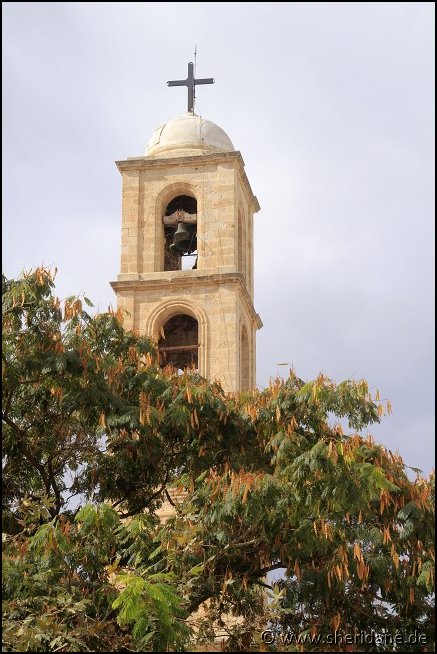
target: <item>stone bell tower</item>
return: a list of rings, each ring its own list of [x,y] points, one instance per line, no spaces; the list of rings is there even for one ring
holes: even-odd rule
[[[256,382],[255,359],[255,332],[262,324],[253,304],[253,216],[260,208],[246,175],[242,157],[223,130],[215,124],[193,113],[195,83],[212,83],[213,80],[194,80],[190,63],[188,79],[171,85],[186,85],[189,89],[189,112],[157,128],[151,138],[144,155],[116,162],[122,177],[122,213],[121,268],[116,282],[110,283],[117,296],[118,306],[127,310],[124,324],[157,339],[161,365],[171,363],[178,368],[193,366],[206,378],[219,380],[225,390],[230,392],[253,389]]]

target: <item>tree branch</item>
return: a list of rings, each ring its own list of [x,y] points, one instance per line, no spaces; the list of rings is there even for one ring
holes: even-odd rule
[[[282,562],[278,562],[278,563],[262,568],[254,572],[250,575],[250,578],[256,578],[265,576],[268,572],[271,572],[278,569],[287,569],[288,566],[286,565]]]
[[[159,496],[163,492],[167,485],[170,472],[170,469],[167,469],[166,475],[164,480],[160,488],[147,499],[147,501],[142,504],[142,506],[125,514],[120,514],[120,518],[124,519],[133,516],[137,514],[149,506],[151,502]]]
[[[56,499],[55,503],[55,507],[51,512],[53,518],[58,515],[61,509],[62,505],[62,500],[61,493],[57,484],[54,472],[53,471],[52,461],[49,458],[47,465],[49,476],[49,481],[53,489],[54,494]]]

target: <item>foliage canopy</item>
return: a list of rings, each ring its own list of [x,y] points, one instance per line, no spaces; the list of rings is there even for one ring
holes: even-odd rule
[[[69,297],[62,303],[53,295],[53,275],[42,267],[15,280],[3,279],[3,545],[4,651],[190,651],[194,644],[227,634],[226,647],[235,650],[342,651],[338,644],[327,644],[329,634],[383,634],[402,639],[404,651],[433,651],[433,477],[409,479],[402,459],[361,433],[391,408],[370,392],[365,380],[336,383],[322,375],[306,384],[292,372],[287,380],[277,379],[264,390],[232,395],[188,369],[182,374],[158,366],[154,344],[141,335],[123,330],[121,315],[112,311],[92,316],[83,308],[87,298]],[[396,651],[388,638],[383,644],[344,645],[345,651]],[[284,645],[278,636],[292,633],[326,640]],[[156,515],[165,500],[174,505],[174,515],[163,524]],[[275,643],[261,643],[261,632],[268,627],[277,638]],[[409,644],[408,638],[416,629],[426,640]],[[276,582],[270,573],[281,570]]]

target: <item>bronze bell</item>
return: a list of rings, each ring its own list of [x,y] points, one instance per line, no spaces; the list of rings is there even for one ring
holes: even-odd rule
[[[185,225],[181,222],[179,222],[173,238],[173,243],[171,244],[169,249],[173,252],[175,252],[181,255],[188,251],[192,241],[192,237],[189,231]]]

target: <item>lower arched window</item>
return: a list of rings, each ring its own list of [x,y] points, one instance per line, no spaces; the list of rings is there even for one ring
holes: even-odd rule
[[[240,390],[243,391],[249,390],[250,386],[250,375],[249,352],[249,342],[247,330],[244,324],[241,331],[240,352]]]
[[[162,326],[158,343],[159,361],[162,367],[171,364],[176,368],[182,370],[186,368],[198,368],[198,352],[199,344],[198,323],[196,319],[189,315],[185,314],[177,314],[171,318]]]

